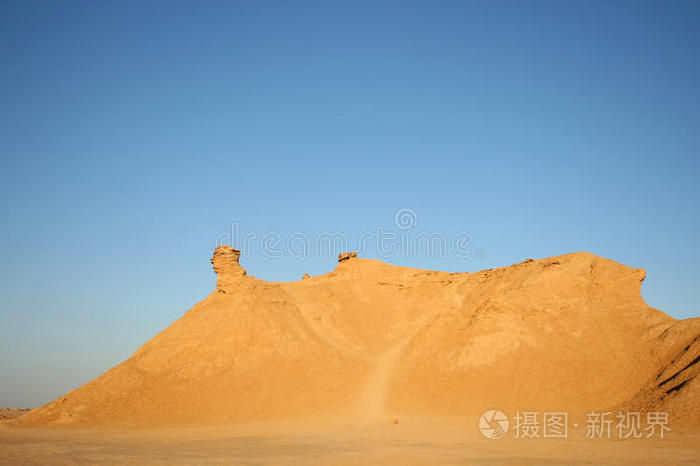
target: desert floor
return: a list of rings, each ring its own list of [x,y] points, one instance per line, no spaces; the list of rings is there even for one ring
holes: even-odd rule
[[[434,464],[700,464],[700,429],[672,430],[665,438],[625,440],[585,439],[585,429],[571,430],[568,439],[514,439],[512,431],[499,441],[483,438],[477,429],[476,419],[464,421],[425,419],[402,419],[399,424],[345,425],[313,422],[282,423],[176,428],[140,429],[41,429],[19,428],[0,423],[0,464],[82,464],[86,463],[175,464],[317,464],[321,465],[384,464],[415,465]]]

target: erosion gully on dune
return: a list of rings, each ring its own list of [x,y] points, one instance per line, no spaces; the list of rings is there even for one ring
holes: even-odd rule
[[[400,357],[403,348],[409,339],[407,339],[387,349],[375,357],[373,363],[374,364],[372,372],[368,379],[364,389],[361,393],[354,410],[356,419],[361,422],[374,422],[387,420],[389,413],[386,412],[386,401],[393,372]]]

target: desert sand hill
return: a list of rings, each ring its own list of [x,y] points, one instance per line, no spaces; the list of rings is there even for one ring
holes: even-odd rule
[[[289,283],[266,282],[247,275],[239,263],[239,253],[226,245],[216,249],[212,262],[217,273],[217,289],[119,365],[76,390],[19,418],[22,426],[145,425],[201,423],[231,423],[325,416],[341,420],[383,421],[406,415],[431,416],[477,416],[489,407],[507,410],[564,410],[575,413],[611,408],[668,409],[675,425],[700,425],[700,390],[696,379],[700,349],[700,319],[677,321],[644,303],[639,290],[646,273],[588,253],[575,253],[471,274],[438,272],[392,266],[376,260],[350,258],[339,263],[334,272]]]

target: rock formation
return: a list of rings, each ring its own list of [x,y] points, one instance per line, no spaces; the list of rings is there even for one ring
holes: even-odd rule
[[[140,425],[237,422],[327,416],[338,419],[390,422],[412,416],[479,416],[486,408],[506,411],[567,411],[572,416],[594,410],[633,408],[640,411],[669,409],[673,426],[700,424],[699,392],[700,318],[678,321],[644,303],[639,291],[646,272],[586,253],[577,253],[473,273],[449,273],[399,267],[347,253],[332,273],[287,283],[268,282],[248,276],[238,262],[241,253],[228,246],[219,246],[211,259],[218,276],[216,290],[121,364],[74,391],[19,418],[23,426]]]
[[[228,245],[221,245],[216,248],[211,259],[214,270],[217,275],[217,292],[226,293],[230,291],[237,283],[237,279],[242,276],[246,275],[246,271],[239,263],[241,252]]]
[[[343,252],[345,253],[340,253],[338,256],[338,262],[340,262],[351,259],[352,258],[356,258],[357,256],[357,252]]]

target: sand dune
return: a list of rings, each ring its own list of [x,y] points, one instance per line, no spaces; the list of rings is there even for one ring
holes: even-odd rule
[[[445,273],[393,266],[376,260],[353,258],[341,261],[333,272],[289,283],[267,282],[247,275],[239,263],[239,254],[230,247],[220,246],[212,259],[217,276],[217,289],[119,365],[76,390],[17,419],[19,426],[136,426],[226,424],[293,419],[331,419],[341,423],[385,422],[414,416],[452,418],[478,417],[485,409],[569,411],[572,415],[603,409],[669,410],[674,427],[700,425],[698,374],[700,349],[700,319],[676,320],[644,303],[639,292],[646,273],[588,253],[577,253],[473,273]]]

